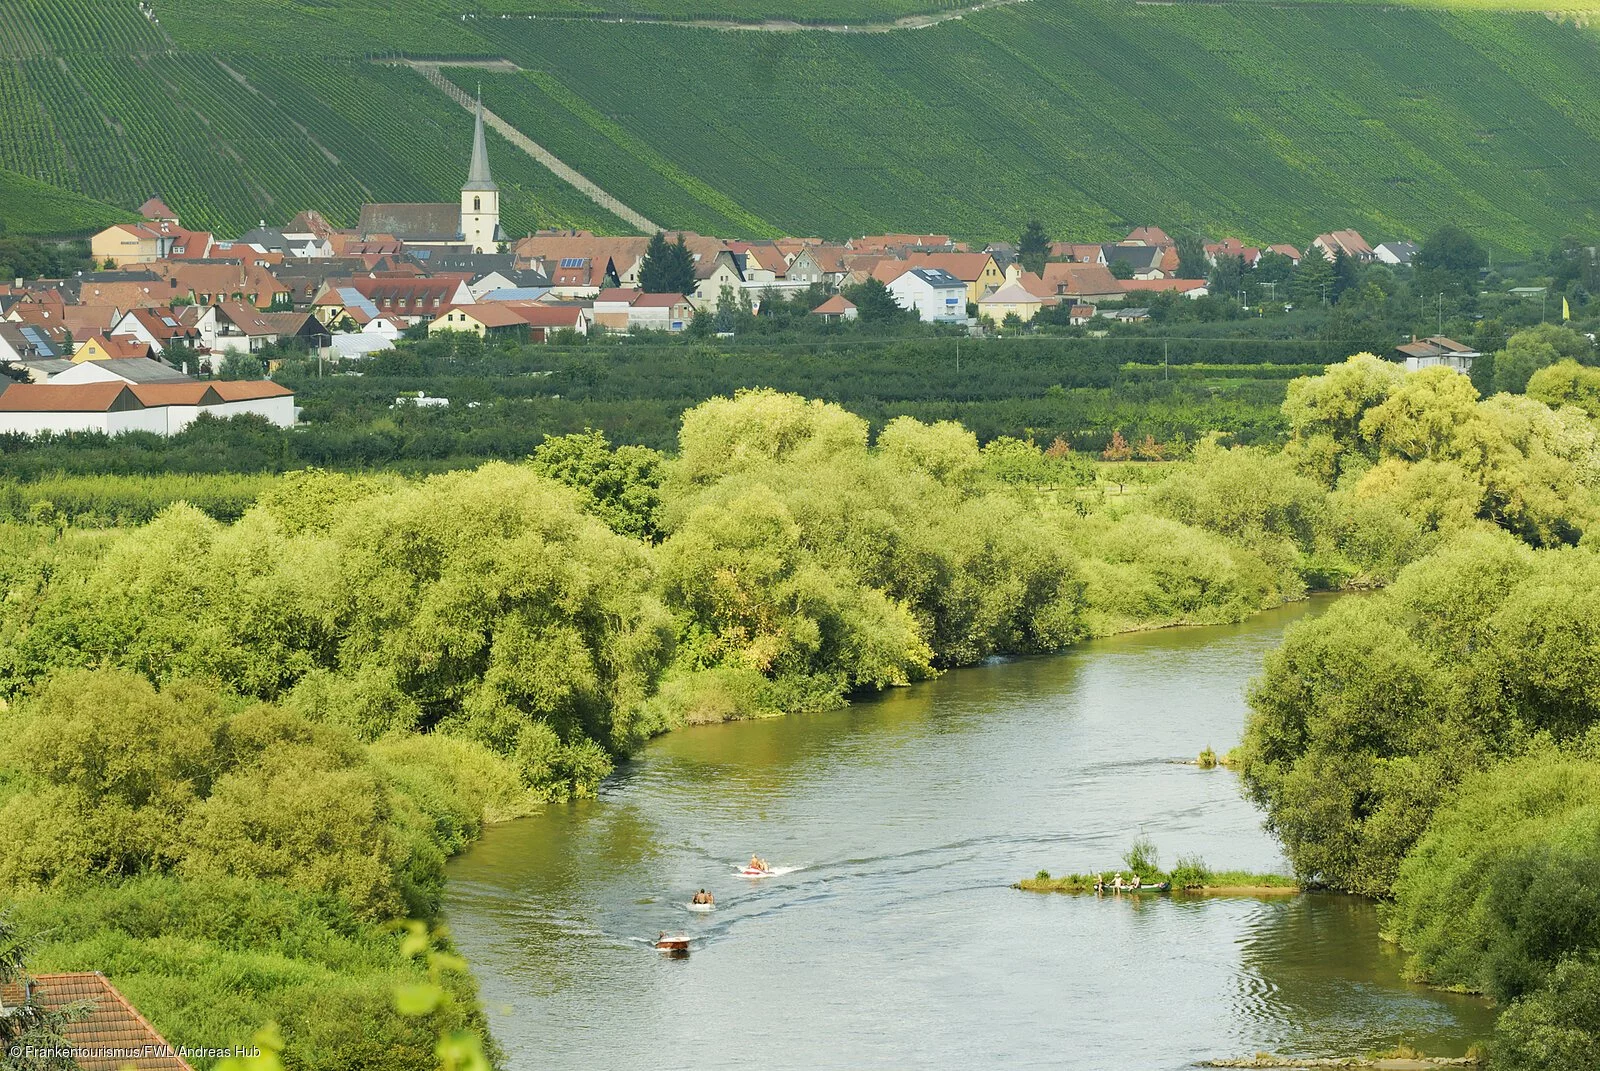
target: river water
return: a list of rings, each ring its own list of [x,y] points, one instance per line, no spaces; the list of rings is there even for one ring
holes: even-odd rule
[[[1135,836],[1149,835],[1168,865],[1178,853],[1199,853],[1214,869],[1284,870],[1284,860],[1231,773],[1175,763],[1211,744],[1221,753],[1240,739],[1244,688],[1288,624],[1325,606],[1312,602],[1265,613],[1240,626],[1168,630],[1093,641],[1062,655],[972,667],[833,713],[690,729],[661,738],[604,785],[601,797],[493,828],[452,866],[446,913],[460,947],[473,964],[494,1031],[513,1069],[818,1068],[993,1068],[1172,1069],[1262,1050],[1344,1056],[1403,1041],[1449,1056],[1491,1032],[1491,1014],[1480,1001],[1405,984],[1397,955],[1379,941],[1372,905],[1344,896],[1105,899],[1015,891],[1008,885],[1041,869],[1064,873],[1114,867]],[[660,930],[685,931],[694,941],[689,958],[670,960],[650,948]],[[733,872],[753,851],[793,873],[752,881]],[[684,905],[700,886],[716,893],[717,911],[696,916]]]

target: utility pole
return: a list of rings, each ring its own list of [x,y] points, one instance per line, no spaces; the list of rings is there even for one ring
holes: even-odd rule
[[[1168,377],[1168,360],[1169,340],[1163,340],[1163,380],[1166,381]]]
[[[1442,336],[1442,304],[1443,292],[1438,292],[1438,333]]]

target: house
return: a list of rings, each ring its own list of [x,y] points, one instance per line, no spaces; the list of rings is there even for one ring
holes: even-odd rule
[[[1141,226],[1133,229],[1124,240],[1125,244],[1163,248],[1170,248],[1175,246],[1175,242],[1160,227],[1152,226]]]
[[[1015,316],[1025,323],[1032,320],[1044,305],[1042,299],[1031,292],[1018,281],[1007,282],[998,289],[978,299],[979,317],[1001,325],[1008,316]]]
[[[63,1039],[73,1050],[76,1066],[87,1071],[192,1071],[191,1066],[100,972],[73,972],[37,975],[0,985],[0,1016],[7,1015],[7,1010],[32,1005],[52,1011],[86,1007],[86,1013],[69,1020],[62,1029]]]
[[[1266,252],[1278,254],[1289,258],[1297,267],[1303,257],[1301,253],[1295,246],[1280,243],[1267,246]]]
[[[824,282],[828,275],[812,246],[806,246],[789,256],[786,278],[790,281],[808,286]]]
[[[1100,244],[1091,243],[1051,242],[1049,249],[1049,258],[1070,263],[1108,265],[1104,249]]]
[[[912,267],[887,285],[889,292],[903,309],[916,312],[922,321],[932,323],[966,322],[967,317],[967,287],[964,282],[942,269],[925,267]]]
[[[1396,351],[1404,361],[1407,372],[1414,372],[1427,367],[1444,366],[1465,374],[1470,373],[1473,360],[1482,355],[1470,347],[1444,336],[1432,336],[1397,347]]]
[[[1311,248],[1319,252],[1330,262],[1334,261],[1340,252],[1359,263],[1368,263],[1374,259],[1375,253],[1362,236],[1353,230],[1341,230],[1320,235],[1313,241]]]
[[[1041,279],[1048,293],[1062,299],[1084,302],[1121,299],[1124,292],[1119,281],[1106,266],[1090,264],[1047,263]]]
[[[788,260],[777,246],[771,243],[738,243],[730,245],[736,256],[743,256],[742,271],[746,284],[764,286],[786,279],[789,266]]]
[[[1107,265],[1123,264],[1127,266],[1135,279],[1158,279],[1167,276],[1163,264],[1163,256],[1168,250],[1162,247],[1147,245],[1113,244],[1102,246]]]
[[[1001,287],[1006,281],[1005,271],[996,262],[993,256],[987,253],[913,253],[907,258],[911,266],[936,268],[944,271],[966,284],[966,301],[977,302],[983,296]]]
[[[627,313],[627,330],[631,332],[644,330],[676,333],[685,330],[692,321],[695,313],[693,304],[684,295],[665,293],[641,293],[629,307]]]
[[[1240,239],[1229,237],[1218,243],[1208,243],[1203,246],[1208,263],[1215,265],[1220,257],[1239,257],[1247,268],[1255,267],[1262,253],[1261,248],[1245,245]]]
[[[731,251],[723,250],[711,258],[697,261],[695,267],[696,287],[692,298],[697,308],[718,312],[722,290],[727,287],[736,291],[742,288],[744,280],[741,270]]]
[[[618,333],[625,333],[629,326],[629,311],[634,301],[641,296],[640,290],[620,288],[606,288],[594,295],[591,311],[591,319],[595,327]]]
[[[149,343],[129,335],[111,336],[96,334],[78,346],[72,357],[74,363],[120,359],[150,358],[154,353],[154,349]]]
[[[157,226],[146,223],[117,223],[93,235],[90,241],[91,256],[96,266],[110,264],[117,268],[132,264],[146,264],[165,257],[169,254],[178,237],[174,234],[164,234]]]
[[[547,306],[530,304],[521,306],[512,305],[528,326],[528,339],[533,342],[548,342],[558,331],[569,330],[581,335],[587,335],[589,322],[582,307],[573,305]]]
[[[134,384],[129,388],[136,398],[150,409],[164,411],[166,424],[162,434],[171,435],[181,432],[203,412],[223,404],[223,399],[209,383],[194,381],[183,383]]]
[[[134,308],[121,318],[110,331],[110,337],[130,337],[149,346],[157,354],[166,354],[170,351],[192,350],[199,345],[200,332],[197,326],[183,323],[173,308],[163,306],[154,308]],[[179,359],[173,354],[168,354],[168,360]]]
[[[468,290],[475,301],[483,301],[487,294],[505,290],[536,290],[545,291],[550,288],[551,280],[543,273],[535,270],[506,268],[493,270],[476,276],[468,283]]]
[[[1373,252],[1374,258],[1379,262],[1393,266],[1409,266],[1419,251],[1419,247],[1415,242],[1407,241],[1394,241],[1380,244]]]
[[[212,348],[217,351],[239,353],[253,353],[276,343],[297,340],[310,344],[331,332],[307,312],[263,312],[244,302],[227,302],[214,307],[216,327]]]
[[[858,318],[858,310],[855,304],[839,294],[835,294],[811,311],[813,315],[820,316],[824,322],[833,323],[853,321]]]
[[[351,288],[367,301],[377,313],[411,326],[429,321],[447,306],[473,304],[473,299],[465,282],[458,277],[394,277],[367,275],[344,280],[332,280],[313,302],[312,312],[323,325],[337,323],[346,316],[347,302],[340,291]]]
[[[1069,324],[1079,326],[1089,323],[1097,316],[1097,309],[1095,305],[1075,304],[1069,308]]]
[[[429,323],[428,330],[430,338],[446,332],[467,332],[482,338],[519,337],[527,334],[529,325],[515,306],[508,303],[499,302],[447,306]]]
[[[1151,317],[1149,308],[1140,307],[1106,310],[1100,313],[1101,317],[1127,323],[1148,321]]]
[[[51,337],[50,333],[30,324],[9,322],[0,322],[0,363],[29,362],[43,360],[62,359],[67,356],[67,348],[64,343]]]

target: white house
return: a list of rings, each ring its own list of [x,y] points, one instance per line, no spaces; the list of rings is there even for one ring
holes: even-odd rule
[[[967,292],[966,284],[946,271],[935,268],[912,268],[900,275],[888,285],[889,292],[903,309],[916,312],[923,322],[964,322],[967,318],[966,300]]]
[[[1419,251],[1419,246],[1414,242],[1408,241],[1385,242],[1376,247],[1374,254],[1376,260],[1382,263],[1393,266],[1401,266],[1410,265],[1414,257]]]
[[[150,412],[162,412],[165,418],[163,434],[172,435],[182,431],[204,411],[213,411],[222,403],[222,399],[209,383],[197,381],[186,383],[133,384],[130,388],[136,398],[145,405]]]
[[[130,384],[183,383],[196,382],[192,377],[160,361],[144,357],[79,362],[49,377],[49,383],[53,385],[66,385],[114,382]]]
[[[1464,374],[1470,374],[1473,360],[1482,355],[1471,347],[1444,336],[1432,336],[1396,347],[1396,352],[1404,359],[1407,372],[1414,372],[1424,368],[1442,365]]]

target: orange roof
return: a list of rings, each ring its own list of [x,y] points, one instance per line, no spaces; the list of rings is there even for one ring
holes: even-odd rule
[[[151,348],[149,344],[131,336],[106,336],[102,334],[94,334],[85,344],[94,343],[111,358],[145,358],[151,356]]]
[[[633,303],[633,308],[671,308],[683,303],[687,300],[684,295],[673,293],[641,293]]]
[[[1141,226],[1135,228],[1128,235],[1125,241],[1152,246],[1163,247],[1169,246],[1174,244],[1171,238],[1158,226]]]
[[[0,412],[107,412],[115,409],[135,409],[143,407],[124,381],[77,384],[13,384],[0,393]]]
[[[527,321],[505,303],[494,302],[466,305],[448,305],[439,311],[436,317],[436,322],[444,322],[451,312],[459,311],[486,328],[514,327],[524,325]]]
[[[1070,296],[1085,294],[1114,294],[1120,291],[1119,282],[1106,266],[1094,264],[1047,263],[1042,279],[1057,294]]]
[[[189,382],[185,383],[165,383],[133,384],[128,389],[146,406],[218,404],[224,400],[210,383]]]
[[[254,400],[276,397],[293,396],[294,392],[288,388],[270,381],[243,381],[215,380],[208,384],[223,402]]]
[[[1177,291],[1181,293],[1208,286],[1204,279],[1186,279],[1166,278],[1146,280],[1131,279],[1118,281],[1120,288],[1126,292],[1143,291]]]
[[[177,214],[164,203],[159,196],[151,196],[140,208],[141,215],[147,220],[177,220]]]
[[[826,315],[841,315],[856,308],[854,304],[839,294],[835,294],[813,310],[813,314]]]
[[[63,1034],[73,1048],[77,1066],[86,1071],[192,1071],[191,1067],[99,971],[35,975],[27,985],[13,981],[0,986],[0,999],[9,1006],[20,1006],[29,1000],[44,1008],[59,1009],[83,1002],[92,1006],[88,1014],[63,1026]]]
[[[515,309],[522,320],[533,327],[575,327],[582,319],[582,310],[575,306],[558,306],[520,305],[516,303],[496,303],[506,305]]]
[[[913,267],[935,267],[943,270],[964,282],[971,283],[978,281],[983,273],[992,262],[992,255],[985,253],[912,253],[908,259]]]

